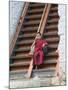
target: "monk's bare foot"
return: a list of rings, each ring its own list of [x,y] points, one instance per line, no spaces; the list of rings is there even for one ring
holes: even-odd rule
[[[37,69],[38,69],[37,65],[36,68]]]

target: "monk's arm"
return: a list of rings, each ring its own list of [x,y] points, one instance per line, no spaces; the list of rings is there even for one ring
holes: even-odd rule
[[[36,37],[35,39],[31,46],[32,47],[35,45]]]
[[[47,41],[45,39],[43,42],[43,47],[46,45],[48,45]]]

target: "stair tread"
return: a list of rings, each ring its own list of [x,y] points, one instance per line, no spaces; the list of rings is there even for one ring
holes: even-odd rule
[[[20,41],[16,43],[17,45],[22,44],[30,44],[35,40],[31,39],[33,40],[29,39],[31,40],[26,40]],[[46,41],[49,42],[55,42],[59,41],[59,37],[52,37],[50,38],[46,38]]]
[[[30,58],[32,57],[28,55],[30,54],[19,54],[21,55],[11,56],[11,59],[23,58]]]
[[[17,50],[18,52],[21,51],[27,50],[25,51],[30,50],[30,47],[21,47],[23,48],[14,49],[15,53]]]
[[[26,19],[32,19],[37,18],[41,18],[42,14],[38,14],[34,15],[29,15],[24,18]]]
[[[33,69],[33,72],[39,72],[44,71],[55,70],[57,68],[53,67],[47,67],[43,69]]]
[[[25,61],[23,62],[24,61],[21,62],[10,64],[11,68],[13,66],[18,66],[25,65],[29,65],[30,63],[30,61]]]
[[[58,25],[50,25],[48,26],[44,27],[47,29],[55,28],[58,28]]]
[[[26,33],[22,35],[17,36],[19,37],[17,38],[22,38],[31,37],[35,37],[36,35],[36,33]]]
[[[48,45],[49,48],[58,48],[58,45],[56,44],[54,45]]]
[[[38,21],[32,21],[24,22],[23,25],[27,25],[38,24],[40,23],[40,20],[36,20]]]
[[[57,31],[53,31],[51,32],[44,32],[44,36],[55,35],[59,34],[58,33]]]
[[[34,7],[41,7],[45,5],[46,4],[39,3],[41,4],[36,3],[34,4],[30,4],[29,8],[30,6],[31,8]]]
[[[44,64],[48,64],[57,63],[57,59],[51,59],[47,60],[48,59],[44,60]]]
[[[46,71],[55,70],[55,67],[47,67],[43,69],[37,69],[39,70],[33,69],[33,72],[37,72]],[[16,72],[16,74],[20,73],[18,74],[25,72],[27,73],[28,69],[25,69],[21,70],[16,70],[10,71],[10,74],[15,74]]]
[[[59,37],[53,37],[49,38],[46,38],[46,41],[58,41],[59,39]]]
[[[16,43],[17,45],[20,44],[29,44],[33,42],[35,40],[24,40]]]
[[[14,52],[26,51],[30,50],[30,47],[21,47],[23,48],[14,49]],[[59,46],[57,44],[49,45],[51,44],[47,45],[50,47],[48,48],[57,48]]]
[[[53,23],[51,22],[55,23],[53,22],[58,22],[59,18],[53,18],[55,19],[47,20],[47,23]]]
[[[10,71],[10,75],[18,73],[20,74],[21,73],[25,73],[29,70],[27,69],[24,69],[20,70],[14,70]]]
[[[24,61],[21,62],[10,64],[10,67],[16,66],[29,65],[30,63],[30,61],[25,61],[23,62]],[[44,60],[44,64],[46,64],[57,63],[57,59],[53,59],[51,60],[52,59],[46,60],[48,59]]]
[[[33,9],[26,11],[29,13],[36,13],[37,12],[38,13],[43,11],[43,8],[39,8],[41,9]]]
[[[59,10],[58,9],[58,7],[51,7],[51,11]]]
[[[53,52],[49,52],[46,56],[58,56],[58,52],[54,51]]]
[[[18,54],[20,55],[12,56],[11,55],[11,59],[15,59],[26,58],[30,58],[32,57],[27,54]],[[56,52],[50,52],[45,56],[58,56],[58,53]]]
[[[58,13],[56,12],[52,13],[51,14],[50,12],[49,17],[52,16],[58,16]]]
[[[36,26],[32,27],[27,27],[22,29],[21,31],[25,31],[23,32],[30,31],[37,31],[38,27]]]
[[[22,38],[31,37],[35,37],[36,35],[36,33],[26,33],[22,35],[17,36],[19,37],[17,38]],[[46,32],[48,33],[44,32],[44,36],[55,36],[53,35],[57,36],[58,35],[57,31],[52,31],[54,32]]]

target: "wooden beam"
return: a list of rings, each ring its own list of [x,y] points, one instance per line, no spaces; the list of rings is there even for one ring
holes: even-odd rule
[[[48,4],[48,5],[45,12],[44,18],[42,24],[42,26],[40,30],[41,35],[43,35],[44,29],[45,28],[48,16],[51,6],[51,4]]]

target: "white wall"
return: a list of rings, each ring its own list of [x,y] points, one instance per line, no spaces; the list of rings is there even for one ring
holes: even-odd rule
[[[23,8],[24,2],[20,1],[10,1],[10,43],[11,41],[16,29],[17,23],[21,14]]]
[[[59,11],[58,12],[60,17],[59,21],[59,25],[58,26],[59,32],[58,32],[60,36],[59,50],[60,54],[59,52],[60,56],[60,66],[62,71],[65,72],[65,61],[66,63],[65,56],[65,31],[66,33],[65,24],[65,5],[59,5],[58,9]]]

